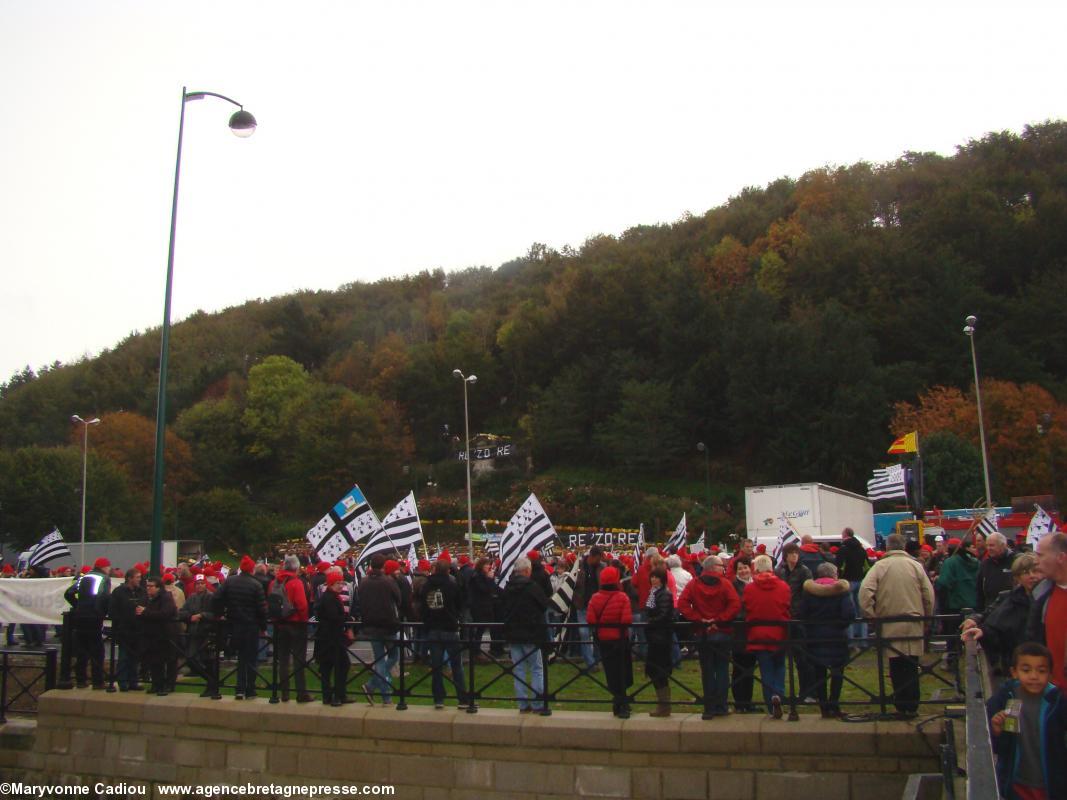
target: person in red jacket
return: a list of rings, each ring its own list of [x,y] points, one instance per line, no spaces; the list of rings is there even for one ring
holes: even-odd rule
[[[274,588],[275,582],[281,581],[294,611],[287,617],[274,623],[274,644],[277,654],[282,703],[290,700],[289,688],[290,672],[294,672],[298,703],[311,702],[312,698],[306,687],[305,671],[307,660],[307,622],[309,618],[309,605],[305,586],[299,575],[300,564],[298,556],[291,554],[285,557],[282,570],[277,572],[267,591],[268,595]]]
[[[727,715],[727,696],[730,684],[729,669],[731,658],[731,622],[741,610],[741,602],[731,582],[726,580],[723,562],[718,556],[710,556],[704,560],[701,575],[688,583],[678,599],[677,609],[684,618],[694,623],[693,632],[697,640],[700,662],[704,711],[701,719],[710,720],[717,715]]]
[[[759,666],[765,702],[772,717],[779,720],[782,716],[782,697],[784,693],[785,665],[785,652],[781,643],[787,636],[792,596],[789,586],[774,574],[773,562],[769,556],[759,555],[753,562],[755,577],[752,583],[745,589],[742,600],[747,626],[747,651],[756,655]]]
[[[599,576],[599,589],[590,599],[587,606],[587,620],[599,645],[606,681],[613,697],[613,714],[622,719],[630,718],[628,691],[633,682],[633,675],[629,644],[629,625],[632,621],[632,612],[629,598],[620,588],[620,575],[616,567],[604,567]]]

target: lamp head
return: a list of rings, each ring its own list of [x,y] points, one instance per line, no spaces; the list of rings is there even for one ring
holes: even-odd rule
[[[964,333],[969,336],[973,336],[975,329],[972,325],[968,325],[963,328]]]
[[[477,381],[477,376],[472,374],[466,378],[466,381],[472,385],[476,383]]]
[[[71,416],[71,421],[74,422],[79,423],[83,422],[82,418],[79,415],[75,414]]]
[[[968,315],[965,320],[966,325],[973,328],[976,326],[977,320],[976,316],[972,315]]]
[[[255,132],[257,125],[255,117],[249,112],[242,108],[236,112],[230,117],[229,126],[232,132],[237,136],[241,138],[248,138]]]
[[[703,442],[698,442],[696,446],[697,450],[701,452],[705,452],[706,446]]]
[[[102,421],[98,418],[93,418],[95,419],[90,420],[85,424],[89,425],[93,425],[98,424]]]
[[[461,370],[457,369],[454,369],[452,375],[453,373],[453,376],[460,379],[464,379],[464,376]]]

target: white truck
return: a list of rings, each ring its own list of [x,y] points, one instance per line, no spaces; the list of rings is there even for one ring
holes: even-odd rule
[[[866,497],[820,483],[803,483],[799,484],[746,487],[745,494],[747,536],[758,544],[766,544],[768,553],[773,551],[779,535],[779,519],[783,514],[800,535],[809,534],[817,541],[840,542],[842,528],[851,527],[864,547],[872,547],[875,541],[872,502]]]

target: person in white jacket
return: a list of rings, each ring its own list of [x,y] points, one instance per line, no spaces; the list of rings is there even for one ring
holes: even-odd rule
[[[692,574],[682,566],[681,558],[678,555],[674,554],[668,557],[667,561],[667,565],[675,580],[677,591],[676,597],[678,597],[692,578]]]

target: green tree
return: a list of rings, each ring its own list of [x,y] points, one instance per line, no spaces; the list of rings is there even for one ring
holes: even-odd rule
[[[983,480],[981,455],[977,447],[949,431],[941,431],[925,437],[922,442],[924,499],[927,507],[954,508],[970,507],[985,494]]]
[[[286,436],[285,422],[293,408],[304,400],[310,387],[310,378],[302,366],[286,356],[271,356],[249,370],[249,375],[246,404],[242,417],[242,422],[251,440],[248,451],[257,458],[267,458],[273,455],[278,442]]]
[[[651,381],[644,382],[631,380],[622,385],[618,410],[596,429],[596,440],[609,463],[627,470],[648,472],[663,469],[672,462],[685,447],[681,425],[671,388],[668,384]]]

